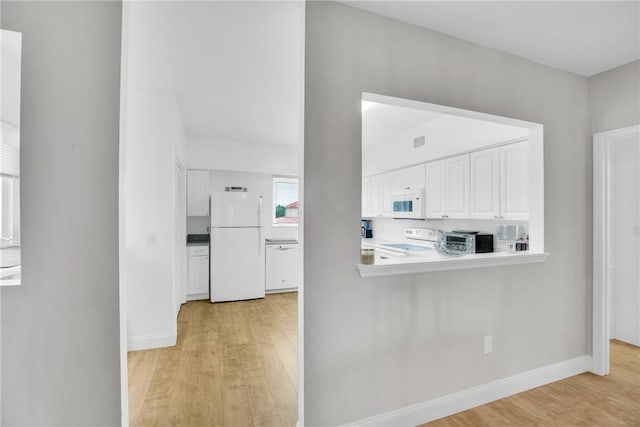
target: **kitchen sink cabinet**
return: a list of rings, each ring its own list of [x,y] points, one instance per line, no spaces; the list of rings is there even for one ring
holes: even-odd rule
[[[209,171],[189,170],[187,173],[187,216],[209,216],[209,199],[210,193],[209,184],[210,176]]]

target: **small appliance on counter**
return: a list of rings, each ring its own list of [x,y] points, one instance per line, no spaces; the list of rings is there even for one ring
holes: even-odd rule
[[[480,234],[476,231],[460,230],[455,230],[451,232],[444,232],[437,248],[439,252],[447,255],[460,256],[472,253],[489,253],[494,251],[493,238],[493,234]]]
[[[494,252],[494,234],[481,234],[477,231],[457,230],[452,230],[453,233],[465,234],[469,234],[475,236],[475,246],[472,251],[472,253],[489,253]]]
[[[361,220],[361,237],[364,238],[373,238],[372,221],[370,220]]]

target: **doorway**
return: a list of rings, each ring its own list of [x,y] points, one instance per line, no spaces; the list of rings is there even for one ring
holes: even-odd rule
[[[593,155],[593,324],[592,333],[594,365],[592,371],[599,375],[608,375],[610,363],[610,339],[618,339],[636,345],[640,345],[640,177],[638,170],[640,165],[640,125],[594,134]]]

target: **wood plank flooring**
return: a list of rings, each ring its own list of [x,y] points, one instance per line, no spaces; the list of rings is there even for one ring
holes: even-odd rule
[[[176,347],[132,352],[128,354],[129,372],[129,405],[131,426],[227,426],[284,427],[295,426],[297,419],[297,293],[269,294],[262,300],[258,300],[212,304],[207,301],[192,301],[182,306],[178,318],[178,338]]]
[[[603,426],[640,426],[640,348],[614,340],[611,340],[610,375],[603,377],[586,373],[521,393],[426,424],[430,427],[493,426]]]

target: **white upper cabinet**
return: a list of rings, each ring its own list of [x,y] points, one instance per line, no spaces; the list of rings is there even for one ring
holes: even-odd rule
[[[500,212],[500,189],[499,148],[491,149],[470,153],[470,218],[477,219],[495,219],[499,218]]]
[[[435,161],[377,175],[363,179],[362,190],[362,217],[393,217],[393,193],[426,189],[425,217],[429,219],[488,219],[529,220],[529,142],[524,141]]]
[[[201,171],[189,170],[187,174],[187,186],[188,184],[187,197],[188,202],[187,209],[187,216],[209,216],[209,197],[210,193],[209,186],[210,179],[209,171]]]
[[[446,160],[441,160],[426,164],[426,218],[444,218],[446,214],[445,198],[446,190]]]
[[[425,187],[425,164],[421,164],[398,170],[396,173],[396,189],[398,192],[405,191],[412,191],[419,190]]]
[[[499,147],[500,165],[500,218],[512,220],[529,220],[529,145],[528,141],[516,143]]]
[[[470,211],[469,208],[469,155],[465,154],[447,159],[447,195],[446,200],[447,211],[446,216],[449,218],[469,218]]]
[[[428,163],[426,165],[426,216],[433,219],[444,218],[469,218],[469,154],[463,155]]]
[[[371,194],[370,197],[370,216],[382,216],[383,187],[383,177],[380,175],[371,177],[370,181],[369,190]]]
[[[395,172],[390,172],[382,175],[383,179],[382,204],[382,215],[389,217],[393,216],[393,205],[392,194],[396,191],[397,187],[396,179],[397,173]]]
[[[362,186],[361,190],[362,200],[361,211],[362,209],[361,217],[369,217],[371,214],[371,192],[370,188],[371,182],[371,178],[364,178],[362,181]]]

